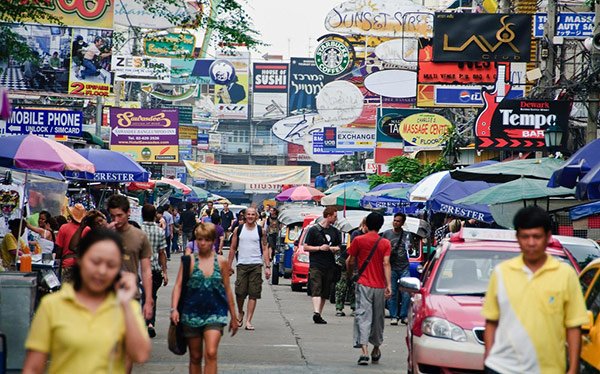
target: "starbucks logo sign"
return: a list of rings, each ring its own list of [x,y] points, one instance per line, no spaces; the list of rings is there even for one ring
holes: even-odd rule
[[[351,47],[339,40],[335,39],[326,39],[317,46],[315,54],[315,63],[318,69],[323,73],[327,75],[333,76],[341,74],[349,68],[353,61]]]

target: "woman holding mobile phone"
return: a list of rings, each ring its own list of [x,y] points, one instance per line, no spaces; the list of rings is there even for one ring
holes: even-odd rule
[[[102,229],[91,231],[79,241],[79,257],[74,269],[74,284],[64,284],[59,292],[44,297],[34,317],[26,344],[27,353],[23,370],[25,374],[44,373],[49,360],[48,373],[125,373],[125,355],[129,356],[134,362],[145,362],[150,356],[151,346],[139,303],[133,299],[137,290],[136,274],[121,272],[124,249],[120,238],[116,232]]]
[[[229,330],[232,336],[236,334],[238,327],[233,295],[230,285],[229,276],[229,268],[227,260],[214,252],[213,247],[216,236],[216,230],[213,223],[199,223],[195,229],[194,235],[197,252],[191,254],[190,274],[185,297],[182,303],[181,316],[177,308],[181,295],[183,271],[183,266],[180,267],[174,287],[172,297],[171,319],[174,324],[183,323],[183,336],[187,339],[190,355],[189,370],[190,374],[199,373],[210,374],[217,373],[217,356],[219,343],[225,326],[229,323]],[[205,366],[202,370],[203,347]],[[231,316],[228,323],[228,310]]]

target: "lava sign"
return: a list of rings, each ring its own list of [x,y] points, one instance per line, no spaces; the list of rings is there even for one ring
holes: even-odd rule
[[[6,135],[26,134],[45,135],[60,135],[81,136],[83,121],[83,113],[79,111],[46,110],[28,109],[14,109],[6,123]]]

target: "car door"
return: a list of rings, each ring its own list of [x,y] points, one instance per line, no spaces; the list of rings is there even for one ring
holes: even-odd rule
[[[600,278],[599,274],[600,265],[589,267],[580,275],[580,282],[584,293],[587,310],[591,311],[594,317],[594,327],[588,332],[583,332],[582,339],[581,359],[584,369],[581,373],[597,373],[600,368],[600,318],[597,317],[600,313]]]

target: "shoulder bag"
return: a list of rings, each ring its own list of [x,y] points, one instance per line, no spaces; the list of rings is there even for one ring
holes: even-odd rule
[[[187,343],[183,333],[183,327],[181,321],[176,325],[171,321],[169,326],[168,335],[168,347],[170,351],[177,355],[182,355],[186,354],[187,348]],[[182,276],[181,292],[178,304],[177,309],[181,316],[183,301],[185,299],[187,291],[187,284],[189,279],[190,273],[191,259],[189,255],[181,257],[183,267]]]
[[[353,278],[351,278],[353,282],[357,282],[360,278],[366,269],[376,250],[380,241],[383,238],[379,237],[375,243],[368,256],[366,260],[365,260],[360,268],[356,274],[351,277]]]

